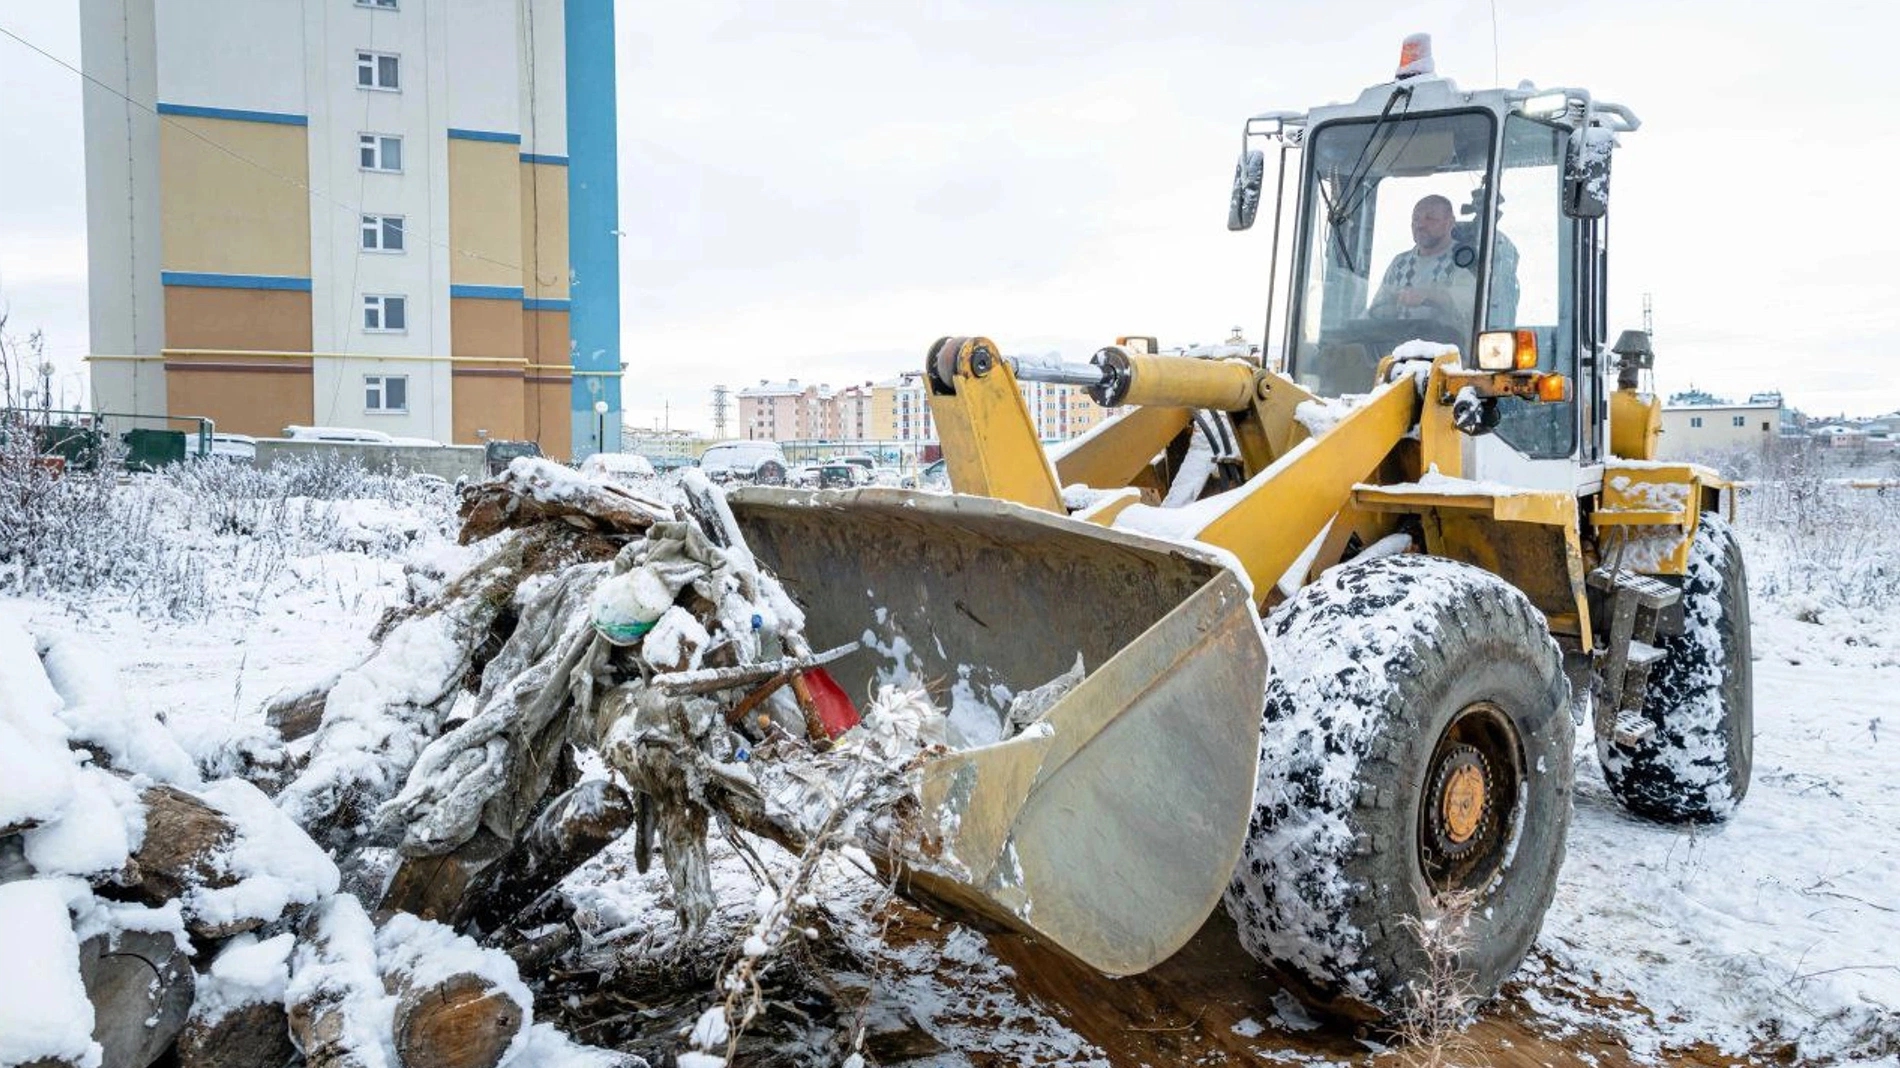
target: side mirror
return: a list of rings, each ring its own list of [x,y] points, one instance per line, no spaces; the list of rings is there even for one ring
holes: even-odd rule
[[[1564,187],[1564,213],[1572,218],[1595,219],[1603,217],[1607,212],[1613,134],[1607,129],[1587,126],[1572,132],[1567,145]]]
[[[1230,231],[1240,231],[1248,229],[1253,225],[1258,210],[1264,178],[1264,153],[1256,149],[1243,151],[1236,168],[1227,226]]]

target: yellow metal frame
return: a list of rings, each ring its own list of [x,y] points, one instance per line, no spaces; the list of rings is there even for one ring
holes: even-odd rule
[[[1082,484],[1107,492],[1078,517],[1107,527],[1136,503],[1153,503],[1161,476],[1154,461],[1191,428],[1194,408],[1211,406],[1231,419],[1248,482],[1199,505],[1211,515],[1190,537],[1231,553],[1253,582],[1257,605],[1271,603],[1279,580],[1311,552],[1303,581],[1341,560],[1355,535],[1363,545],[1392,532],[1405,516],[1417,517],[1428,552],[1472,563],[1517,584],[1546,614],[1554,633],[1575,635],[1586,652],[1592,648],[1585,574],[1600,561],[1654,574],[1681,575],[1701,512],[1716,505],[1729,484],[1700,465],[1626,461],[1607,464],[1601,493],[1593,500],[1566,491],[1467,493],[1419,486],[1428,473],[1462,479],[1467,437],[1453,422],[1452,400],[1466,386],[1487,397],[1524,392],[1518,379],[1464,370],[1453,353],[1437,358],[1426,373],[1394,375],[1391,359],[1382,362],[1378,385],[1321,435],[1312,436],[1297,416],[1300,405],[1318,399],[1285,376],[1242,362],[1117,352],[1131,409],[1048,462],[1011,368],[986,338],[947,338],[930,355],[930,400],[954,489],[1066,515],[1060,486]]]

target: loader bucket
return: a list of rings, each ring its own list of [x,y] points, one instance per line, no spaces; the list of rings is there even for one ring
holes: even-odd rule
[[[860,703],[881,682],[921,681],[950,716],[954,749],[923,766],[920,787],[922,847],[900,847],[879,858],[910,896],[935,909],[1028,933],[1107,974],[1138,974],[1167,958],[1193,935],[1219,901],[1239,855],[1251,813],[1267,658],[1251,597],[1233,571],[1191,547],[1111,529],[993,499],[878,488],[816,492],[752,488],[735,491],[728,500],[749,546],[806,612],[806,636],[815,650],[861,640],[865,648],[827,666],[838,683]],[[1001,723],[1012,698],[1072,672],[1080,655],[1082,680],[1013,737]]]

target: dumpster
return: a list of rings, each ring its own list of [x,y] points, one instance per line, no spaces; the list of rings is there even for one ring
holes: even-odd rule
[[[128,470],[150,471],[167,464],[182,462],[186,456],[187,435],[183,432],[140,428],[136,428],[123,433],[122,439],[127,449],[125,465]]]

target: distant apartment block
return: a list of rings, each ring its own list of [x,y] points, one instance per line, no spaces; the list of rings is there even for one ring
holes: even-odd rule
[[[342,425],[446,442],[531,438],[557,458],[620,448],[621,372],[619,339],[613,4],[605,0],[82,0],[89,250],[93,396],[99,410],[213,418],[220,430],[275,437],[288,424]]]
[[[828,386],[761,380],[757,385],[739,390],[740,437],[781,441],[885,441],[934,442],[938,440],[924,385],[918,376],[906,377],[836,389]],[[1093,428],[1117,410],[1100,408],[1081,387],[1035,382],[1018,382],[1039,438],[1045,441],[1067,440]]]

